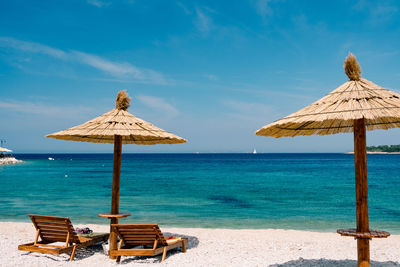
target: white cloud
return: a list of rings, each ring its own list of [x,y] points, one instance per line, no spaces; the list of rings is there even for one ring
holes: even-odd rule
[[[19,50],[25,52],[44,54],[55,58],[64,59],[68,56],[67,55],[64,51],[40,44],[31,42],[27,42],[8,37],[0,37],[0,47],[2,47],[7,48],[7,47]]]
[[[87,107],[67,106],[53,106],[48,104],[37,102],[12,101],[11,101],[0,101],[0,109],[3,109],[7,111],[11,111],[17,113],[26,113],[39,115],[51,117],[72,117],[77,115],[86,114],[89,112],[93,111],[92,109]]]
[[[225,113],[236,125],[237,129],[246,129],[249,133],[255,130],[268,121],[271,121],[278,116],[271,106],[266,105],[261,103],[251,102],[232,100],[223,100],[222,103],[227,109]]]
[[[206,77],[208,80],[213,81],[218,81],[219,79],[219,77],[213,74],[206,74],[202,76]]]
[[[112,3],[98,0],[87,0],[87,3],[91,5],[95,6],[99,8],[106,6],[112,5],[110,4]]]
[[[264,114],[268,113],[272,111],[272,108],[269,106],[264,104],[251,102],[238,101],[234,100],[224,100],[223,103],[224,105],[233,110],[244,114],[248,114],[258,116],[256,115]]]
[[[167,82],[163,74],[154,70],[143,68],[139,68],[127,62],[116,62],[103,58],[99,56],[79,51],[65,51],[37,43],[18,40],[10,37],[0,37],[0,48],[11,48],[18,51],[36,54],[43,54],[59,60],[73,62],[88,66],[101,71],[116,78],[123,78],[127,81],[134,82],[158,84],[166,84]]]
[[[371,16],[365,18],[369,21],[368,22],[374,25],[381,23],[386,22],[392,18],[397,12],[398,14],[398,7],[394,5],[392,5],[383,1],[372,2],[363,0],[360,0],[354,3],[353,7],[354,9],[359,11],[366,10],[370,15]]]
[[[272,10],[270,6],[269,5],[272,0],[258,0],[256,3],[256,9],[257,13],[263,17],[264,18],[268,16],[272,15]]]
[[[182,9],[186,15],[191,15],[192,13],[189,8],[186,7],[183,3],[179,2],[177,2],[177,5],[182,8]]]
[[[151,108],[159,110],[166,113],[170,116],[174,116],[178,115],[179,112],[175,107],[168,103],[162,98],[151,96],[141,95],[139,95],[135,97],[145,105]]]
[[[199,8],[196,8],[196,15],[195,24],[197,28],[200,32],[204,34],[208,34],[210,32],[212,25],[213,25],[212,20],[204,11]]]
[[[77,61],[102,71],[117,77],[130,75],[135,78],[139,79],[143,79],[144,77],[141,71],[136,67],[128,63],[118,63],[107,60],[95,55],[90,54],[77,51],[73,51],[72,54],[76,56]]]

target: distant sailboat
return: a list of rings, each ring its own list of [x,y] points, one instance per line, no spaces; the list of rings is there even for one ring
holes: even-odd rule
[[[257,152],[255,148],[253,151],[253,154],[257,154]]]

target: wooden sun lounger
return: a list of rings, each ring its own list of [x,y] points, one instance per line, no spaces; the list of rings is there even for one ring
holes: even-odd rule
[[[188,240],[187,238],[182,238],[178,237],[173,239],[166,239],[163,235],[157,224],[112,224],[111,226],[113,231],[120,237],[120,241],[117,250],[110,250],[110,256],[117,256],[117,262],[119,262],[122,256],[154,256],[162,254],[161,262],[165,260],[167,251],[171,250],[178,247],[182,247],[183,252],[186,252],[186,244]]]
[[[71,221],[66,217],[47,216],[39,215],[29,215],[36,229],[36,234],[35,241],[30,243],[24,244],[18,246],[19,250],[59,255],[63,253],[68,253],[72,251],[70,258],[71,262],[74,258],[76,249],[93,245],[97,243],[106,241],[110,234],[94,234],[89,237],[77,235],[74,231]],[[61,242],[65,244],[56,245],[52,243]]]

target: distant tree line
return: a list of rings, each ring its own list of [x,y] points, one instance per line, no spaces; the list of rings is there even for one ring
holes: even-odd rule
[[[400,152],[400,145],[389,145],[391,146],[385,145],[381,145],[379,146],[367,146],[367,151],[370,152]]]

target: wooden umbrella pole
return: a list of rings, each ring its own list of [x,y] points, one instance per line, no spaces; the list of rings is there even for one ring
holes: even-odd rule
[[[120,181],[121,164],[122,144],[122,136],[118,135],[114,135],[114,149],[113,172],[112,194],[111,207],[111,214],[119,214],[119,203]],[[113,232],[110,225],[110,233],[109,250],[117,248],[117,238],[116,233]],[[110,219],[110,224],[116,224],[118,223],[118,219],[114,217]],[[117,258],[114,256],[108,256],[112,259]]]
[[[366,135],[365,118],[354,120],[354,148],[355,170],[356,199],[356,201],[357,232],[365,233],[369,232],[368,203],[368,193],[367,170],[366,143]],[[365,267],[370,266],[370,259],[369,238],[357,238],[358,260],[358,267]]]

